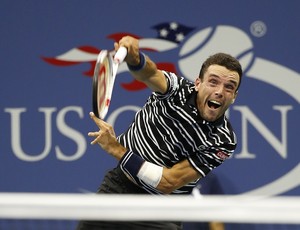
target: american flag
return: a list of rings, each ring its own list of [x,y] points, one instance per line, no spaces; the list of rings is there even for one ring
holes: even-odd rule
[[[158,33],[157,38],[160,39],[164,39],[169,41],[174,42],[178,44],[182,42],[189,33],[195,29],[195,28],[185,26],[176,22],[171,22],[169,23],[163,23],[153,26],[152,28],[156,29],[157,33]]]
[[[165,22],[156,25],[151,28],[157,31],[157,36],[153,38],[145,38],[141,36],[135,34],[129,33],[116,33],[108,35],[107,38],[113,40],[117,42],[124,36],[128,35],[139,39],[140,47],[141,50],[149,51],[154,52],[162,52],[170,50],[177,48],[180,43],[183,42],[186,36],[196,28],[186,26],[175,22]],[[50,64],[58,66],[65,66],[76,65],[84,63],[90,63],[90,69],[83,73],[84,76],[93,77],[94,69],[97,57],[101,49],[89,46],[81,46],[70,49],[66,52],[54,57],[42,57],[43,60]],[[135,80],[129,83],[121,83],[121,86],[125,89],[131,91],[141,90],[147,87],[142,83]],[[158,68],[173,72],[177,72],[174,64],[170,62],[160,62],[156,63]],[[124,68],[121,72],[126,71]]]

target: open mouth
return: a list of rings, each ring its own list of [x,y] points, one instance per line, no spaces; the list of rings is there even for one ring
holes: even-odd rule
[[[212,109],[218,109],[221,105],[221,103],[217,101],[213,100],[209,100],[211,101],[208,101],[208,107]]]

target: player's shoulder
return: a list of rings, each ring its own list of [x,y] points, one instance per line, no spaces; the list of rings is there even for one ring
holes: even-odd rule
[[[168,86],[169,88],[173,88],[178,90],[179,88],[188,87],[186,88],[194,87],[194,83],[186,78],[182,76],[175,73],[166,71],[162,71],[166,78],[168,82]]]

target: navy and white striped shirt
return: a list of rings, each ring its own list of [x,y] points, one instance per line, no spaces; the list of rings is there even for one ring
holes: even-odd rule
[[[119,142],[127,148],[147,161],[165,167],[171,167],[175,164],[187,158],[190,163],[203,177],[213,169],[221,164],[226,158],[230,157],[236,147],[236,137],[229,122],[224,115],[215,122],[208,122],[201,118],[196,106],[196,96],[195,85],[189,81],[172,73],[164,72],[168,82],[168,91],[164,94],[156,93],[152,93],[144,106],[135,116],[134,122],[130,126],[127,131],[118,137]],[[197,181],[195,181],[174,191],[173,194],[183,194],[190,193]],[[150,193],[158,194],[161,192],[140,180],[135,183],[137,183]]]

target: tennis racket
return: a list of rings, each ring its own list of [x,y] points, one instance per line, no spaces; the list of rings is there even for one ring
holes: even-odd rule
[[[96,116],[101,119],[104,119],[108,111],[110,105],[113,88],[115,79],[118,69],[119,64],[121,64],[125,58],[127,54],[127,49],[124,47],[120,47],[117,52],[110,52],[106,50],[102,50],[98,55],[95,67],[94,72],[92,87],[92,97],[93,111]]]

